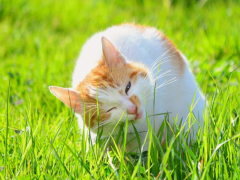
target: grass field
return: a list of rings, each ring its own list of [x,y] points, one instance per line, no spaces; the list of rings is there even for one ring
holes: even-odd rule
[[[239,121],[240,107],[240,1],[181,1],[173,0],[172,4],[168,1],[153,1],[141,0],[127,1],[113,0],[67,1],[61,0],[57,1],[51,0],[47,1],[37,0],[32,1],[22,0],[0,0],[0,7],[0,166],[0,179],[119,179],[240,179],[240,125]],[[112,167],[110,159],[106,156],[102,156],[101,143],[86,154],[84,150],[76,120],[71,111],[53,96],[49,93],[48,86],[53,85],[65,87],[71,86],[71,77],[74,65],[83,44],[92,34],[115,24],[119,24],[124,22],[133,22],[156,27],[164,32],[186,56],[199,84],[209,103],[208,112],[205,117],[205,132],[199,134],[197,142],[189,147],[184,145],[184,140],[179,137],[170,139],[163,148],[158,145],[155,136],[151,134],[153,145],[146,163],[142,163],[142,156],[133,161],[130,156],[119,149],[110,153],[112,161],[117,170]]]

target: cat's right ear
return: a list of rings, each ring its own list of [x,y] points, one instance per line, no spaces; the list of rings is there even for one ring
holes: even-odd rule
[[[81,110],[81,100],[78,92],[70,88],[63,88],[54,86],[50,86],[49,88],[50,92],[65,104],[69,107],[73,109],[76,113],[80,114]]]
[[[126,64],[126,61],[122,54],[120,53],[108,39],[104,37],[102,37],[102,49],[104,57],[106,61],[107,65],[111,67],[111,66],[122,65]]]

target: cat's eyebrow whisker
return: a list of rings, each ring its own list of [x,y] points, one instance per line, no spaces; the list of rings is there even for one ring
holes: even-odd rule
[[[169,51],[173,49],[173,47],[170,48],[163,53],[154,60],[153,63],[157,62],[158,61],[164,57]],[[152,66],[153,65],[149,66],[152,67]]]
[[[176,77],[173,78],[164,82],[156,88],[156,90],[160,88],[170,84],[178,80],[177,79]]]
[[[177,76],[179,74],[166,74],[159,76],[156,78],[154,79],[157,80],[164,77],[171,76]]]
[[[161,84],[157,87],[157,88],[161,86],[175,81],[176,79],[176,77],[173,77],[173,78],[166,80]]]
[[[174,78],[167,80],[166,80],[161,84],[154,89],[156,90],[155,94],[156,92],[155,97],[156,97],[163,94],[159,94],[159,92],[157,90],[160,88],[170,84],[178,80],[177,79],[175,76]],[[171,75],[175,75],[173,74],[167,74],[172,71],[171,70],[164,72],[164,73],[157,77],[157,79]],[[144,99],[145,100],[147,100],[154,97],[153,92],[149,92],[151,93],[145,94]],[[149,83],[150,86],[150,84],[149,82],[147,85],[145,83],[145,87],[146,85],[147,87]]]
[[[154,78],[154,80],[159,77],[167,74],[171,72],[173,70],[168,70],[164,72]]]
[[[166,71],[157,76],[158,77],[153,78],[153,81],[155,81],[161,78],[166,76],[167,74],[171,72],[171,70],[167,70],[169,71]],[[146,83],[142,83],[141,86],[142,88],[143,86],[147,87],[151,85],[152,85],[153,82],[148,80],[148,79],[146,76],[143,80],[144,82],[147,81],[147,85]],[[159,72],[160,72],[164,69],[160,69]]]
[[[153,62],[152,64],[153,64],[158,61],[160,60],[158,59],[160,59],[166,55],[170,49],[167,50],[156,58]],[[151,64],[151,66],[152,66],[152,65]]]
[[[154,65],[154,66],[151,67],[152,71],[156,70],[155,69],[160,67],[166,63],[170,62],[173,60],[168,58],[171,58],[175,56],[171,55],[168,55],[170,56],[167,56],[162,59],[161,58],[161,62],[160,60],[159,63]],[[158,73],[160,72],[159,70]],[[165,60],[166,59],[168,60]]]
[[[173,60],[168,58],[175,57],[172,55],[168,55],[170,56],[167,56],[156,62],[149,68],[153,70],[151,71],[155,70],[155,69],[160,67],[164,64]]]
[[[155,88],[156,93],[159,91],[156,91],[160,88],[170,84],[178,80],[177,79],[175,76],[174,78],[167,80],[166,79],[163,83],[156,87]],[[169,69],[169,72],[165,72],[158,77],[153,80],[155,80],[159,79],[163,77],[165,77],[171,75],[175,75],[173,74],[167,74],[171,71]],[[148,82],[148,84],[146,84],[142,83],[141,87],[142,89],[143,85],[146,87],[147,87],[152,84],[150,83],[152,82]],[[148,95],[154,93],[152,92],[151,92],[145,95],[145,99],[147,95],[148,97]]]
[[[160,67],[166,63],[173,61],[170,59],[169,60],[165,60],[165,61],[159,62],[159,64],[157,64],[154,67],[151,68],[153,72],[156,69]],[[170,58],[170,56],[167,57],[165,58]],[[163,59],[164,60],[164,59]]]
[[[172,55],[177,53],[178,52],[174,52],[174,53],[161,59],[159,62],[156,62],[149,68],[152,69],[153,72],[155,69],[160,67],[164,64],[173,60],[168,58],[172,58],[176,56]],[[168,59],[165,61],[163,60]],[[159,70],[158,73],[160,72]]]

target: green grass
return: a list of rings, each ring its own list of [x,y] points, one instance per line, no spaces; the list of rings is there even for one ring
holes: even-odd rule
[[[119,179],[145,179],[149,178],[184,179],[237,179],[240,175],[240,126],[239,122],[240,108],[240,38],[239,33],[240,5],[239,1],[178,1],[174,0],[172,5],[167,1],[148,1],[144,0],[126,1],[115,0],[69,1],[48,1],[0,0],[0,127],[0,179],[64,179],[68,178],[77,179]],[[163,31],[189,59],[189,63],[204,94],[209,103],[209,113],[206,112],[204,133],[200,132],[196,143],[189,147],[186,145],[185,138],[176,135],[182,130],[177,126],[171,127],[165,122],[162,126],[159,134],[154,134],[150,127],[149,136],[153,144],[148,154],[149,158],[144,162],[143,154],[134,160],[126,153],[117,147],[107,155],[103,154],[104,143],[100,142],[87,153],[73,113],[59,101],[49,93],[48,86],[55,85],[66,87],[71,86],[71,76],[75,61],[84,42],[94,33],[104,29],[114,24],[119,24],[124,22],[134,22],[157,27]],[[160,136],[163,128],[170,130],[174,127],[176,134],[175,138],[168,138],[166,145],[162,147],[157,140]],[[197,166],[199,161],[202,165],[199,173]],[[111,164],[116,167],[116,172]],[[234,120],[234,125],[230,122]]]

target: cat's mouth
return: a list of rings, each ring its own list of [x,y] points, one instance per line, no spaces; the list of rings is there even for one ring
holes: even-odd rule
[[[136,113],[136,117],[133,119],[137,120],[140,119],[143,115],[143,110],[141,110],[137,115]]]
[[[142,109],[139,113],[133,114],[128,114],[129,120],[134,121],[136,121],[142,118],[143,114],[143,110]]]

